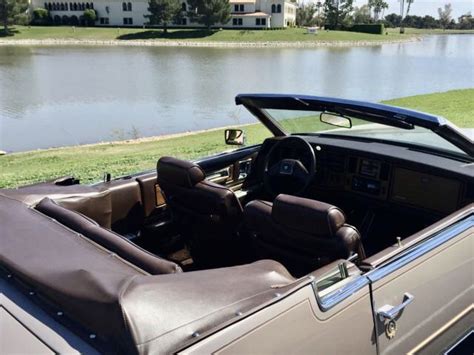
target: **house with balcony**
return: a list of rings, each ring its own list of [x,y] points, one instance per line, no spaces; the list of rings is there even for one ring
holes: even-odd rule
[[[83,24],[83,14],[86,9],[95,9],[97,16],[96,25],[101,26],[132,27],[142,27],[146,25],[148,20],[145,16],[148,12],[148,1],[142,0],[86,0],[82,1],[58,0],[31,0],[31,8],[43,7],[49,11],[54,23],[60,25],[76,25]],[[231,19],[226,24],[218,24],[214,27],[231,28],[261,28],[261,29],[290,27],[295,25],[297,4],[286,0],[230,0],[231,12]],[[183,16],[180,23],[169,24],[170,27],[186,27],[195,28],[204,26],[193,22],[184,14],[189,7],[185,0],[182,2]]]

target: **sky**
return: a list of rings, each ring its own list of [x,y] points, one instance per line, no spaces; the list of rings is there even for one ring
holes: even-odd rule
[[[437,9],[441,7],[444,8],[444,4],[451,3],[452,7],[452,17],[456,19],[463,14],[464,14],[470,11],[474,16],[474,0],[414,0],[409,11],[411,15],[417,15],[421,16],[428,15],[438,18],[438,14]],[[397,0],[384,0],[389,4],[389,8],[385,11],[385,15],[392,13],[400,14],[400,2]],[[368,0],[354,0],[354,6],[360,6],[366,4]],[[407,5],[405,2],[405,12]]]

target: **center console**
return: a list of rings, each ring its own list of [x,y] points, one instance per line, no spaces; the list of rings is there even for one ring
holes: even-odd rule
[[[349,157],[348,172],[345,181],[344,190],[381,199],[386,199],[389,191],[389,184],[390,166],[388,163],[378,160],[370,159],[362,157]]]

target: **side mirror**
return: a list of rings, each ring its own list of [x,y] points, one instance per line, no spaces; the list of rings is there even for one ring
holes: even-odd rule
[[[245,133],[243,130],[237,129],[226,129],[225,132],[225,143],[228,145],[244,145],[245,141]]]
[[[340,115],[333,113],[322,112],[320,115],[320,121],[334,126],[346,128],[351,128],[352,126],[352,122],[350,118]]]

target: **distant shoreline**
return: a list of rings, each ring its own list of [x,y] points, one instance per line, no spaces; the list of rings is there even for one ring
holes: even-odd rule
[[[395,44],[422,41],[422,36],[409,36],[411,37],[400,39],[373,40],[335,41],[266,41],[244,42],[207,41],[165,40],[103,40],[51,39],[0,39],[0,46],[117,46],[140,47],[183,47],[206,48],[307,48],[330,47],[350,47],[373,46],[389,44]]]

